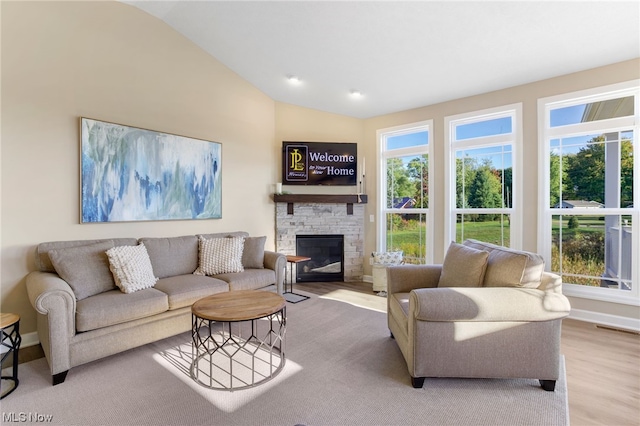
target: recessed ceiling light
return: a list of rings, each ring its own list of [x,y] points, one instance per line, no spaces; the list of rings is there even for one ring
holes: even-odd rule
[[[301,84],[301,81],[299,77],[295,75],[288,75],[287,78],[290,84],[297,85]]]
[[[350,96],[353,98],[361,98],[363,95],[360,91],[356,90],[351,90],[350,92]]]

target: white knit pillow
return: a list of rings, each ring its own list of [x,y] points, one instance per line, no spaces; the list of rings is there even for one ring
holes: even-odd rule
[[[244,271],[242,260],[244,245],[244,237],[234,237],[216,238],[206,239],[200,236],[199,243],[199,267],[193,274],[206,275],[215,275],[225,273],[232,273]]]
[[[158,279],[154,275],[150,259],[145,246],[142,243],[136,246],[117,246],[110,249],[106,252],[109,259],[109,266],[114,278],[116,284],[123,293],[132,293],[144,289],[153,287]]]

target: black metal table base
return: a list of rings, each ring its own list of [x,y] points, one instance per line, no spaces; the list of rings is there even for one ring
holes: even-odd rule
[[[285,362],[286,305],[281,310],[267,316],[241,321],[215,321],[201,318],[192,313],[192,362],[190,370],[191,378],[204,387],[220,390],[238,390],[253,387],[272,379],[283,369]]]
[[[11,356],[13,364],[12,367],[12,375],[8,376],[1,376],[1,381],[4,382],[4,389],[2,389],[2,384],[0,384],[0,399],[4,398],[13,392],[19,386],[18,371],[18,352],[22,339],[19,330],[19,321],[6,328],[1,330],[1,337],[2,357],[0,363],[2,369],[6,360]],[[10,388],[6,388],[8,384]]]

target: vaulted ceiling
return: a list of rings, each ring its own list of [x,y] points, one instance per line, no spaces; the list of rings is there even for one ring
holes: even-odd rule
[[[278,101],[359,118],[366,118],[492,91],[640,57],[640,1],[478,1],[124,1],[162,20],[272,98]],[[299,84],[291,84],[288,76],[298,76]],[[357,90],[363,95],[357,98],[350,95]]]

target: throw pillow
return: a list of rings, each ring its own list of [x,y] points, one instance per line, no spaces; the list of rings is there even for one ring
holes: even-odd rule
[[[539,254],[530,252],[512,249],[471,239],[462,243],[466,246],[485,250],[490,252],[485,275],[484,286],[489,287],[511,287],[538,288],[540,285],[544,268],[544,259]]]
[[[244,269],[242,263],[242,259],[244,247],[244,238],[240,237],[213,238],[206,239],[200,236],[199,263],[199,268],[193,273],[200,275],[208,275],[208,276],[226,273],[242,272]]]
[[[438,287],[478,287],[482,286],[487,265],[489,254],[487,251],[479,250],[453,242],[451,242],[443,263]]]
[[[131,293],[148,288],[153,287],[158,280],[154,275],[150,259],[148,253],[143,243],[136,246],[119,246],[109,249],[106,253],[109,259],[110,268],[115,280],[116,284],[123,293]]]
[[[244,268],[264,269],[264,248],[266,240],[266,235],[261,237],[248,237],[244,239],[244,245],[242,257],[242,264]]]
[[[373,252],[372,255],[374,264],[389,265],[398,265],[403,263],[403,251],[398,251],[394,252]]]
[[[115,246],[114,242],[110,240],[103,242],[70,248],[49,250],[48,254],[53,266],[60,277],[69,284],[73,291],[77,300],[81,300],[91,296],[115,289],[113,277],[109,269],[109,263],[105,251]]]

